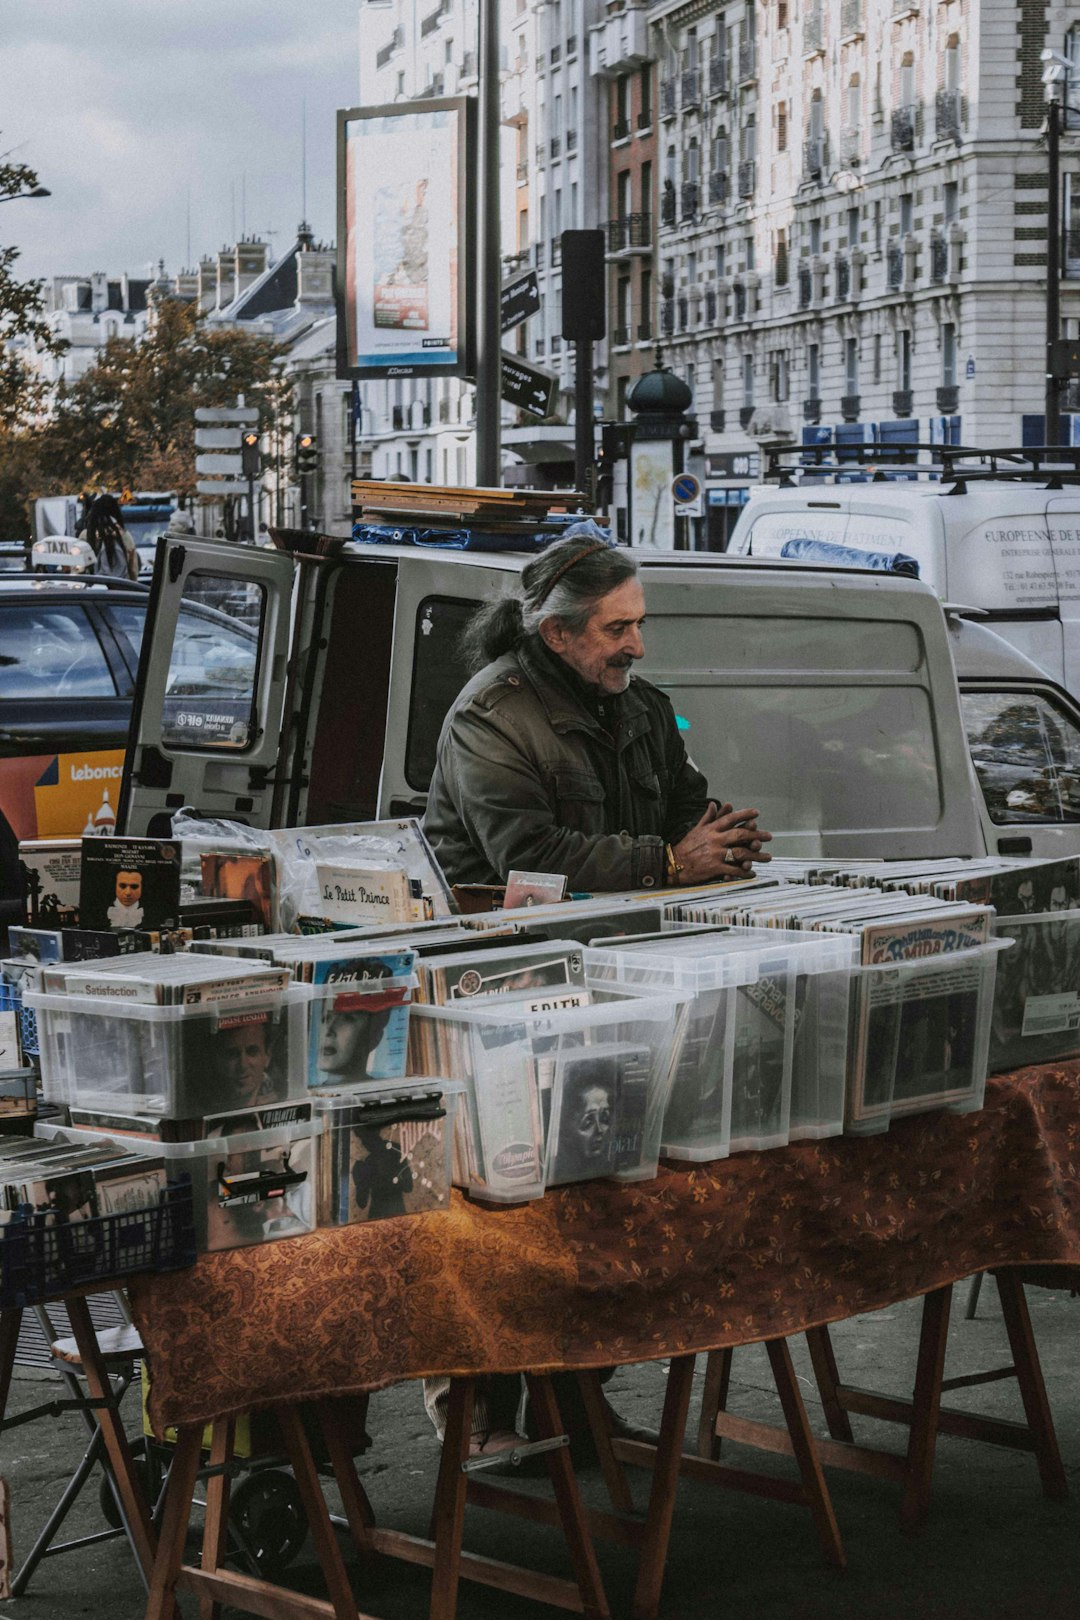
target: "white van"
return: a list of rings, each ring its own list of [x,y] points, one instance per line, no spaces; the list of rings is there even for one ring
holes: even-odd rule
[[[765,565],[708,554],[647,552],[640,559],[648,610],[644,674],[669,693],[691,753],[719,796],[758,807],[781,855],[899,857],[1080,854],[1080,710],[1063,692],[991,630],[944,611],[927,585],[904,577],[783,562]],[[330,554],[269,553],[205,540],[160,541],[118,820],[127,833],[163,835],[179,806],[263,826],[305,825],[422,814],[443,718],[467,677],[459,648],[460,633],[479,603],[515,588],[523,556],[341,544]],[[237,672],[216,725],[186,700],[193,674],[179,616],[182,604],[204,601],[210,588],[246,598],[244,617],[259,636],[258,658]]]
[[[761,557],[800,557],[838,567],[895,566],[908,558],[943,601],[982,609],[993,628],[1071,692],[1080,694],[1080,487],[1054,487],[1058,480],[1050,472],[1038,481],[1013,482],[1006,474],[980,482],[957,471],[951,479],[928,481],[922,468],[917,480],[849,483],[816,481],[789,487],[767,485],[753,490],[731,537],[728,554]],[[829,469],[834,480],[846,470]]]

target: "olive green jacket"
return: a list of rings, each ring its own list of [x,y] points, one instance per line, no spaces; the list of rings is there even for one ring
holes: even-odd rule
[[[540,645],[526,641],[479,672],[461,692],[443,723],[423,828],[451,884],[501,884],[512,869],[564,874],[569,890],[614,891],[662,885],[665,876],[664,844],[677,842],[708,806],[707,782],[686,755],[669,698],[648,682],[635,676],[622,696],[590,703],[583,683]]]

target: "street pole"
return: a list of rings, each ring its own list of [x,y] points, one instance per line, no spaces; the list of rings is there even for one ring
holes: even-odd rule
[[[595,461],[595,433],[593,415],[593,346],[591,341],[578,339],[575,344],[575,489],[591,498],[593,494],[593,469]]]
[[[1049,202],[1047,240],[1045,426],[1044,441],[1047,446],[1058,447],[1061,442],[1060,386],[1058,377],[1057,348],[1060,337],[1060,280],[1061,262],[1060,239],[1060,166],[1059,146],[1061,103],[1052,95],[1047,104],[1047,125]]]
[[[501,486],[501,453],[500,162],[500,100],[498,0],[481,0],[479,23],[479,115],[478,212],[479,228],[477,321],[476,438],[476,481],[479,486]]]

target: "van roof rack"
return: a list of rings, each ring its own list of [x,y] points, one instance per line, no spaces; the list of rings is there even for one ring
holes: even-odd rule
[[[936,477],[952,486],[948,493],[963,494],[969,481],[1011,481],[1039,483],[1052,490],[1080,482],[1080,447],[1025,446],[982,449],[970,446],[895,442],[869,443],[832,443],[768,448],[764,480],[778,482],[781,487],[797,487],[803,474],[836,479],[862,467],[871,473],[871,482],[894,481],[898,475],[908,478],[922,476]]]

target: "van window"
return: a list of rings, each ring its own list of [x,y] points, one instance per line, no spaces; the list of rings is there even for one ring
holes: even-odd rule
[[[0,616],[0,699],[51,698],[114,698],[117,694],[112,674],[87,614],[81,608],[22,604],[5,606]]]
[[[255,699],[260,627],[265,601],[264,587],[194,570],[185,583],[170,659],[162,717],[162,741],[171,748],[245,750],[255,737]],[[109,604],[111,622],[138,655],[145,626],[144,607]]]
[[[419,604],[416,619],[409,719],[405,761],[405,777],[410,788],[426,793],[434,770],[438,740],[446,714],[469,676],[460,647],[460,638],[467,624],[480,605],[479,601],[456,598],[428,597]]]
[[[1080,731],[1049,694],[1003,690],[968,690],[961,693],[964,719],[975,769],[994,824],[1036,823],[1057,824],[1080,822]]]

